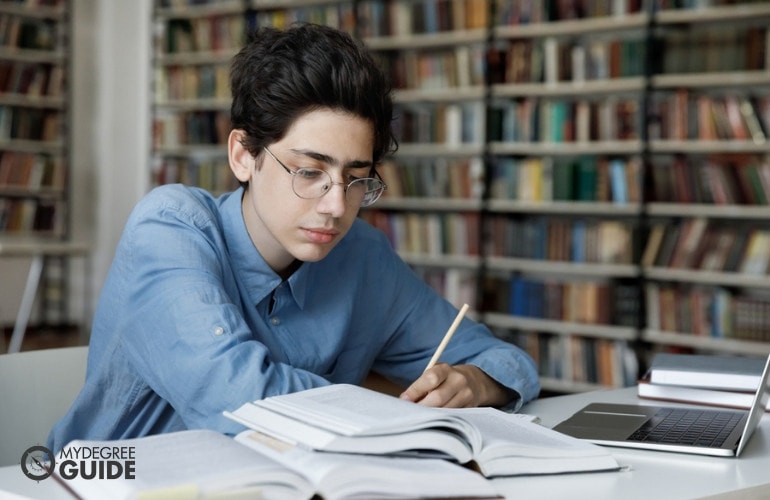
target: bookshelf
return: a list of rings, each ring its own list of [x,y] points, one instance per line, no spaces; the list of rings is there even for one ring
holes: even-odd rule
[[[207,47],[194,32],[201,25],[211,32],[226,18],[231,37],[254,25],[286,26],[294,20],[311,20],[345,29],[361,38],[375,53],[393,82],[399,149],[380,171],[390,188],[376,206],[363,210],[360,216],[385,232],[393,245],[418,274],[454,304],[471,303],[471,315],[487,323],[501,337],[525,348],[539,363],[544,391],[573,392],[634,384],[650,353],[662,349],[689,349],[747,354],[770,351],[769,338],[696,335],[720,317],[720,329],[737,315],[746,319],[738,330],[767,330],[768,315],[760,306],[770,300],[768,203],[770,199],[770,77],[768,25],[770,6],[759,2],[674,9],[665,1],[649,2],[511,2],[499,0],[220,1],[212,2],[157,1],[155,9],[156,32],[153,170],[156,183],[178,181],[203,185],[204,169],[228,175],[207,186],[214,191],[230,189],[224,142],[210,133],[205,141],[180,138],[179,131],[191,129],[190,115],[209,113],[211,130],[227,117],[229,96],[221,84],[206,92],[175,93],[187,81],[215,81],[240,42]],[[735,268],[717,267],[724,246],[731,246]],[[704,110],[710,116],[725,116],[701,134]],[[741,133],[729,125],[729,118],[740,115],[746,126]],[[744,232],[745,247],[726,244]],[[749,246],[756,257],[749,264],[745,254]],[[704,239],[677,238],[684,232]],[[659,256],[665,249],[675,261]]]
[[[770,5],[764,2],[743,2],[739,5],[717,5],[695,10],[663,8],[655,17],[654,41],[665,49],[666,56],[651,77],[651,96],[648,122],[650,137],[649,197],[647,205],[648,231],[642,268],[645,279],[646,321],[641,337],[656,349],[683,348],[757,356],[770,350],[770,280],[768,276],[768,220],[767,175],[770,171],[770,143],[767,135],[770,128],[770,51],[767,26],[770,21]],[[701,47],[699,54],[693,53],[694,47]]]
[[[68,34],[69,26],[67,1],[60,0],[48,2],[0,2],[0,236],[18,238],[60,238],[67,235],[68,108],[66,82],[68,63]]]
[[[70,36],[71,24],[71,5],[67,0],[23,1],[0,1],[0,244],[8,248],[22,248],[26,251],[13,251],[14,256],[31,260],[28,282],[35,282],[29,298],[30,306],[38,291],[37,282],[32,276],[40,276],[41,322],[46,325],[67,324],[68,264],[69,253],[52,250],[68,245],[70,201],[70,106],[69,75],[71,60]]]
[[[393,191],[363,217],[384,230],[404,258],[451,302],[472,301],[476,314],[500,336],[527,349],[538,362],[545,391],[572,392],[634,383],[650,352],[665,348],[706,350],[747,354],[770,350],[767,339],[728,340],[653,325],[656,309],[677,310],[652,298],[659,287],[721,287],[730,291],[724,307],[754,311],[768,289],[767,273],[682,269],[646,263],[653,233],[670,233],[687,219],[709,219],[710,225],[744,225],[760,249],[766,242],[767,197],[755,192],[753,205],[727,187],[709,195],[730,199],[719,203],[659,197],[661,185],[683,187],[684,181],[672,172],[689,171],[691,185],[706,171],[716,187],[733,181],[736,168],[759,184],[769,148],[759,136],[704,138],[660,135],[674,125],[661,123],[661,105],[674,118],[683,114],[672,106],[688,94],[706,95],[723,107],[741,105],[750,95],[761,133],[767,133],[767,115],[761,89],[767,88],[768,64],[757,53],[767,54],[767,8],[762,2],[680,10],[623,2],[572,2],[573,10],[547,10],[538,2],[409,2],[362,2],[364,41],[380,52],[393,74],[404,135],[397,156],[382,171]],[[462,78],[440,73],[409,79],[405,67],[418,76],[426,68],[458,68],[458,49],[452,42],[483,51],[484,78],[475,79],[471,68]],[[456,105],[461,102],[484,106],[483,145],[459,139]],[[486,33],[457,24],[458,6],[487,9]],[[726,25],[718,34],[708,34],[708,45],[698,38],[699,27]],[[665,158],[687,158],[686,168],[672,166]],[[451,246],[457,234],[464,234],[468,241]],[[720,70],[718,59],[728,60],[734,66]],[[687,71],[675,70],[677,62],[688,61]],[[738,47],[747,47],[743,58],[734,57]],[[656,66],[662,46],[668,55]],[[682,306],[678,316],[687,317],[692,312]],[[702,164],[721,156],[730,161]]]
[[[489,2],[474,0],[447,2],[375,1],[358,2],[359,35],[375,53],[394,86],[395,126],[399,149],[397,154],[383,165],[381,173],[390,187],[376,207],[362,211],[362,217],[386,233],[394,247],[422,278],[458,308],[465,302],[476,308],[479,272],[482,264],[480,238],[485,171],[484,158],[486,143],[486,55],[488,39]]]
[[[625,5],[601,10],[601,2],[578,2],[574,4],[591,10],[577,12],[559,5],[550,10],[517,11],[500,1],[493,27],[491,82],[490,178],[486,207],[487,285],[484,320],[502,336],[525,348],[539,364],[543,390],[559,392],[581,391],[602,386],[623,386],[636,381],[637,366],[633,343],[637,337],[639,305],[637,259],[643,194],[640,185],[643,166],[642,100],[645,90],[645,39],[648,15]]]
[[[236,186],[229,171],[225,145],[229,128],[229,62],[245,41],[246,23],[242,1],[200,2],[157,1],[154,15],[154,95],[152,157],[152,185],[178,182],[202,187],[214,192],[222,192]]]

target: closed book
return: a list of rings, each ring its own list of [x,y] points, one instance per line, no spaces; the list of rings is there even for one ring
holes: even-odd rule
[[[585,157],[577,162],[576,173],[576,201],[596,201],[597,190],[598,168],[596,159],[592,157]]]
[[[650,382],[649,378],[646,377],[638,381],[638,394],[639,398],[675,402],[697,404],[710,406],[741,409],[749,409],[754,397],[755,393],[751,392],[718,390],[670,385],[656,384]],[[770,412],[770,400],[766,406],[766,411]]]
[[[764,358],[723,355],[710,355],[659,353],[654,357],[650,370],[650,382],[656,384],[704,388],[717,390],[746,391],[751,392],[757,389],[765,362]]]
[[[553,199],[559,201],[569,201],[574,199],[575,195],[574,181],[575,175],[575,164],[570,162],[565,162],[554,165],[553,174]]]
[[[761,144],[765,142],[766,139],[765,132],[759,119],[752,101],[745,97],[740,97],[739,109],[747,128],[752,141],[757,144]]]
[[[665,234],[666,225],[657,222],[651,229],[647,238],[647,242],[642,256],[641,263],[643,267],[650,267],[654,265]]]
[[[610,175],[612,190],[611,188],[613,202],[621,204],[628,203],[629,199],[628,190],[626,170],[626,165],[624,161],[616,159],[610,162]]]
[[[681,235],[677,242],[669,264],[670,267],[679,268],[690,268],[696,252],[700,246],[709,223],[703,216],[688,220],[683,224]]]
[[[749,238],[743,258],[738,269],[740,273],[759,275],[766,274],[770,265],[770,232],[757,229],[750,233]]]

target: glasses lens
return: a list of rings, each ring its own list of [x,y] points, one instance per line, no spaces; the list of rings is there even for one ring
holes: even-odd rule
[[[380,180],[373,178],[366,178],[364,179],[360,179],[351,184],[351,188],[356,184],[361,184],[362,192],[359,203],[361,207],[366,207],[372,205],[381,195],[386,188],[386,185]],[[350,194],[350,189],[348,191]]]
[[[326,194],[334,184],[328,172],[318,169],[303,168],[296,170],[292,178],[292,186],[296,195],[305,199],[318,198]],[[348,203],[364,207],[371,205],[378,199],[386,188],[385,184],[377,178],[361,178],[352,182],[346,187],[345,194]]]
[[[296,170],[293,176],[293,188],[295,192],[299,197],[309,199],[320,197],[324,195],[330,188],[332,184],[332,180],[328,173],[320,169],[312,169],[305,168]]]
[[[349,184],[346,191],[346,200],[351,204],[360,205],[364,199],[367,193],[368,189],[368,178],[362,178],[354,181]]]

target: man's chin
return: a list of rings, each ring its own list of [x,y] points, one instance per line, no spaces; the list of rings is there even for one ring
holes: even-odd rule
[[[332,244],[320,246],[321,245],[307,245],[295,252],[293,254],[296,259],[302,262],[317,262],[322,260],[329,254],[336,244],[336,241]]]

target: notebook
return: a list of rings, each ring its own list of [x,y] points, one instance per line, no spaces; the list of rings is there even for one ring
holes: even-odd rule
[[[766,361],[750,410],[733,410],[699,407],[682,407],[651,405],[605,403],[591,403],[564,421],[555,426],[554,430],[601,445],[717,456],[738,457],[758,425],[770,396],[770,354]]]

